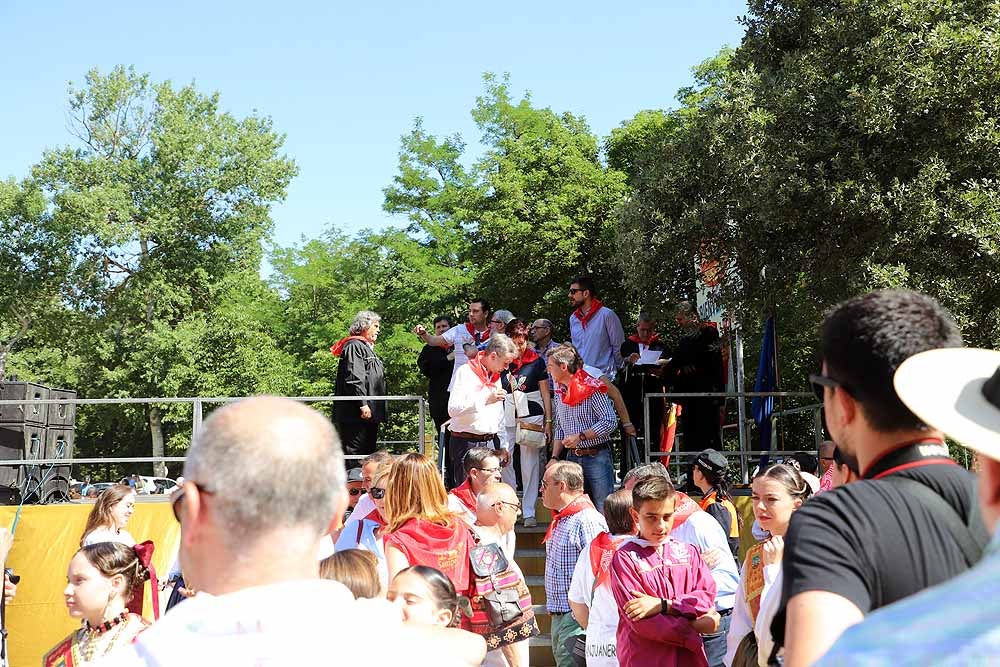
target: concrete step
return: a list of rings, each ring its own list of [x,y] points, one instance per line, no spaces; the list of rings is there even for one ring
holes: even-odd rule
[[[550,667],[556,664],[551,648],[551,636],[548,634],[542,634],[529,640],[529,663],[531,667]]]

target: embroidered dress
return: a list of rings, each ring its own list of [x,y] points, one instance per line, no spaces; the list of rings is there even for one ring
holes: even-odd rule
[[[765,565],[763,561],[763,543],[759,543],[748,549],[736,597],[730,629],[727,641],[726,664],[731,663],[744,636],[751,632],[756,636],[758,650],[758,664],[762,667],[766,667],[773,645],[770,626],[779,604],[781,595],[781,563]]]
[[[131,644],[141,632],[150,625],[146,620],[135,614],[123,613],[114,623],[110,621],[98,628],[89,628],[85,625],[58,644],[44,656],[42,663],[43,667],[86,667],[94,663],[118,648]]]

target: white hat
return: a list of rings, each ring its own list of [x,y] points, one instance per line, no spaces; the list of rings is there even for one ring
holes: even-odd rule
[[[968,348],[945,348],[926,351],[912,356],[901,364],[894,376],[895,389],[902,402],[922,421],[977,452],[996,460],[1000,460],[1000,351]]]

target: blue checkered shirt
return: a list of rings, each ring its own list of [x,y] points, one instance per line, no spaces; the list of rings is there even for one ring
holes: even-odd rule
[[[587,508],[559,521],[546,545],[545,578],[546,606],[549,612],[570,612],[568,593],[576,563],[582,550],[587,547],[596,536],[608,530],[605,518],[595,509]]]
[[[584,440],[579,443],[579,447],[593,447],[609,441],[613,432],[617,429],[618,419],[612,402],[606,394],[601,392],[596,392],[576,406],[565,405],[560,397],[556,397],[554,401],[556,420],[555,440],[562,440],[566,434],[575,435],[591,428],[599,436],[595,439]]]

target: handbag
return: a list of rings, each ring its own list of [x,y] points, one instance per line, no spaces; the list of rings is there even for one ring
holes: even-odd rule
[[[472,582],[470,599],[472,606],[471,630],[483,636],[490,650],[519,642],[540,634],[531,604],[530,593],[522,577],[512,569],[502,549],[496,544],[479,544],[477,538],[477,544],[469,550]]]
[[[755,634],[752,630],[746,634],[741,640],[736,650],[730,667],[758,667],[758,646]]]
[[[515,443],[532,449],[543,449],[547,444],[543,426],[542,426],[519,420],[516,424],[515,433]]]

